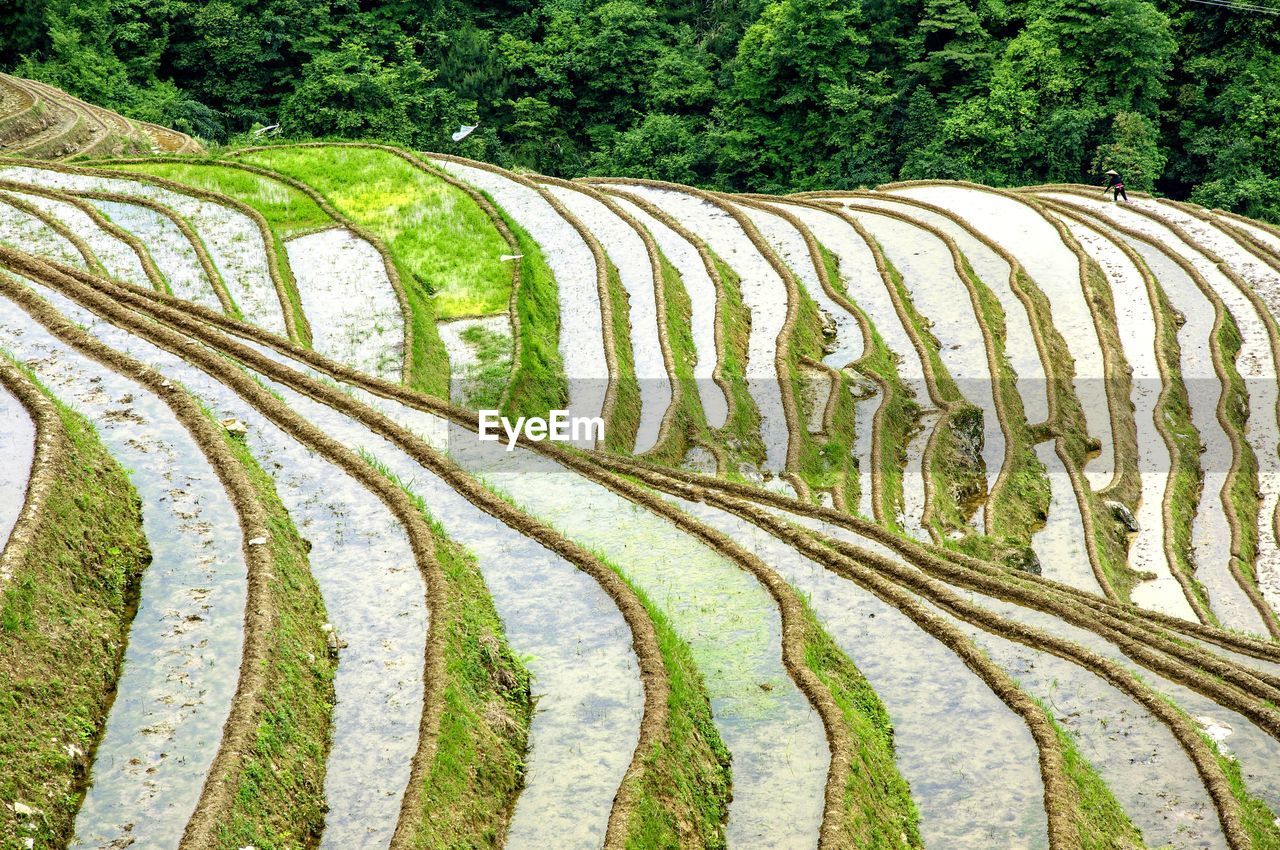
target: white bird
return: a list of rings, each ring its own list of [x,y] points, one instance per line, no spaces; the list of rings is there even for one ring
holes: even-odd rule
[[[476,129],[478,125],[461,125],[459,130],[451,135],[454,142],[459,142],[467,137]]]
[[[259,136],[270,133],[279,129],[279,123],[259,128],[253,131],[252,135]]]
[[[504,262],[508,261],[521,259],[524,256],[521,254],[504,254],[499,257],[500,262]]]

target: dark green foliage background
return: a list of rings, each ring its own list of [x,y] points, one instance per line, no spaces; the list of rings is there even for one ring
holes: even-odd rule
[[[726,189],[767,191],[855,187],[901,178],[966,178],[994,184],[1096,180],[1101,169],[1119,167],[1133,186],[1280,221],[1280,17],[1168,0],[545,0],[386,2],[347,0],[0,0],[0,60],[20,74],[48,80],[83,98],[217,141],[234,141],[255,124],[281,124],[285,137],[373,138],[572,177],[590,173],[662,178]],[[460,145],[447,134],[459,124],[479,122],[480,130]]]

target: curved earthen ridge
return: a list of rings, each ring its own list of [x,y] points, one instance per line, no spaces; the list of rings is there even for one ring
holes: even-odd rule
[[[66,433],[54,404],[27,374],[4,354],[0,352],[0,385],[16,398],[31,418],[35,434],[34,452],[21,510],[5,544],[0,550],[0,600],[17,569],[26,559],[30,548],[46,522],[53,519],[46,514],[45,503],[59,474],[60,460],[66,450]]]
[[[789,361],[790,333],[797,319],[799,296],[798,284],[789,268],[767,244],[747,217],[714,193],[669,182],[628,178],[610,178],[606,180],[593,178],[582,181],[589,184],[606,183],[614,185],[637,185],[680,192],[707,202],[734,219],[746,237],[783,281],[787,289],[788,312],[775,344],[774,368],[777,374],[788,435],[785,468],[781,475],[804,500],[810,497],[808,485],[797,473],[804,429],[792,389]]]
[[[662,418],[659,434],[654,444],[645,454],[657,453],[665,446],[671,437],[672,424],[680,408],[684,388],[676,373],[668,329],[668,314],[662,265],[663,259],[662,254],[649,231],[618,205],[612,197],[587,184],[538,175],[535,180],[551,185],[561,186],[585,194],[598,201],[636,233],[643,242],[648,256],[654,291],[658,325],[658,338],[665,369],[672,391],[671,399]]]
[[[1272,359],[1280,369],[1280,331],[1273,316],[1250,285],[1214,252],[1176,223],[1140,207],[1126,206],[1133,212],[1159,224],[1192,249],[1201,253],[1246,297],[1257,312],[1266,330]],[[1234,579],[1249,599],[1273,639],[1280,639],[1280,621],[1263,598],[1256,585],[1245,576],[1239,565],[1243,559],[1242,542],[1243,530],[1240,526],[1240,519],[1234,511],[1227,514],[1233,533],[1232,557],[1228,565]],[[1246,449],[1243,439],[1224,409],[1219,417],[1233,444],[1233,464],[1223,489],[1224,503],[1230,503],[1229,492],[1241,470],[1242,457]],[[1206,279],[1187,261],[1160,245],[1155,246],[1180,265],[1225,314],[1226,309]],[[1058,191],[1093,198],[1095,193],[1074,185],[1050,185],[1025,191]],[[1155,245],[1152,240],[1108,220],[1105,226]],[[1277,517],[1271,517],[1270,524],[1277,531]],[[1150,197],[1139,192],[1138,197]]]
[[[727,411],[726,422],[731,421],[736,413],[736,398],[723,374],[724,348],[725,344],[724,335],[725,284],[713,254],[703,241],[663,210],[641,197],[628,195],[627,200],[645,213],[658,221],[695,248],[706,272],[717,292],[714,328],[716,353],[716,360],[711,377],[724,395]],[[574,183],[594,186],[604,195],[610,195],[606,185],[587,179],[577,179]],[[724,469],[723,456],[719,468]]]
[[[982,334],[992,388],[1001,387],[1001,371],[1003,359],[997,352],[994,333],[983,309],[977,283],[968,271],[963,254],[953,239],[941,230],[926,223],[905,216],[895,210],[858,206],[851,202],[845,206],[868,211],[894,219],[929,233],[944,243],[951,255],[956,276],[965,285],[976,321]],[[1005,450],[1003,460],[995,482],[988,492],[985,502],[987,509],[984,515],[985,532],[989,534],[994,531],[996,520],[994,509],[997,494],[1007,484],[1011,469],[1011,453],[1015,444],[1010,415],[1002,393],[997,390],[991,393],[1005,442]],[[954,408],[953,403],[949,415]]]

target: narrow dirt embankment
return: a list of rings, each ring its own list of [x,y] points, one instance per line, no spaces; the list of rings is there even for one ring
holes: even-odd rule
[[[746,369],[747,386],[760,415],[761,438],[766,452],[765,471],[776,477],[786,471],[788,450],[791,438],[785,409],[778,360],[778,344],[788,313],[788,297],[786,285],[777,272],[749,238],[735,218],[710,200],[671,189],[632,183],[602,183],[610,192],[638,197],[658,207],[707,244],[710,249],[737,273],[743,301],[751,313]]]
[[[11,195],[3,195],[4,203],[0,205],[0,242],[13,248],[26,251],[77,268],[86,268],[86,260],[69,239],[57,231],[31,211],[24,210],[14,203]]]
[[[24,510],[36,449],[36,423],[27,407],[4,384],[0,384],[0,552],[5,548],[15,524]],[[0,575],[0,593],[7,582],[7,577]]]
[[[659,311],[658,288],[662,286],[660,259],[650,254],[648,245],[634,223],[626,219],[605,200],[586,189],[573,188],[571,184],[543,183],[544,188],[555,197],[592,232],[617,270],[620,281],[626,292],[629,315],[632,360],[639,389],[640,415],[633,452],[640,455],[654,448],[662,435],[673,397],[672,383],[667,364],[668,358],[660,331],[664,318]]]

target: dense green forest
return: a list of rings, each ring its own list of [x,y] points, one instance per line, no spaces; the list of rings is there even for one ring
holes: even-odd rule
[[[1132,185],[1280,221],[1280,17],[1172,0],[579,0],[504,0],[484,4],[453,0],[2,0],[4,66],[131,115],[170,125],[216,142],[234,140],[255,125],[282,124],[282,135],[380,139],[569,176],[597,173],[663,178],[725,189],[769,191],[872,185],[897,178],[966,178],[994,184],[1095,180],[1102,168],[1119,167]],[[462,123],[480,125],[471,137],[455,145],[448,133]]]

